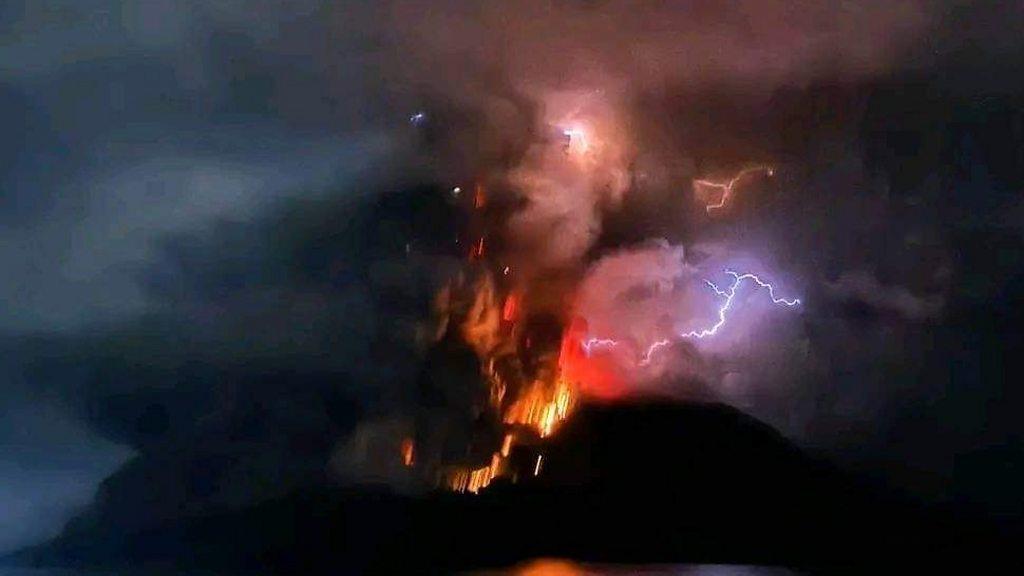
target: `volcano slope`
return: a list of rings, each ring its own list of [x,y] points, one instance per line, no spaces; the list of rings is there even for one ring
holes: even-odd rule
[[[640,401],[610,405],[584,405],[543,447],[543,464],[538,475],[521,474],[518,482],[497,481],[478,495],[437,492],[421,497],[400,496],[381,486],[353,487],[310,486],[242,510],[216,511],[150,526],[125,528],[110,524],[68,530],[50,543],[20,552],[14,559],[24,564],[102,567],[153,566],[235,572],[326,573],[441,573],[507,564],[534,557],[563,557],[591,561],[633,563],[713,563],[779,565],[825,573],[861,573],[906,566],[949,565],[1004,555],[1011,532],[957,511],[923,506],[895,495],[802,452],[768,426],[732,408],[718,404],[676,404]],[[116,497],[107,499],[102,506],[118,506]]]

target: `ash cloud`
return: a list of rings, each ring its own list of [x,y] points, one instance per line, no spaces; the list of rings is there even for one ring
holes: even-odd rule
[[[451,140],[469,139],[485,150],[516,148],[524,132],[534,140],[497,164],[491,154],[476,154],[476,172],[499,172],[524,206],[509,219],[511,249],[527,253],[519,267],[576,268],[601,235],[606,215],[620,207],[631,178],[694,178],[694,171],[665,174],[666,167],[693,153],[674,133],[689,131],[654,117],[674,92],[695,93],[703,86],[732,86],[736,90],[766,95],[779,86],[799,85],[828,73],[852,79],[867,78],[890,69],[905,49],[926,31],[929,17],[926,3],[842,5],[816,4],[796,6],[783,2],[654,4],[638,11],[633,3],[619,1],[585,2],[466,3],[452,0],[427,5],[399,0],[383,3],[376,15],[385,21],[385,60],[402,89],[457,107],[480,111],[485,118],[499,121],[504,130],[447,134]],[[575,129],[601,134],[593,140],[602,146],[584,167],[565,160],[545,134],[566,133]],[[632,170],[644,148],[660,158],[641,172]],[[517,100],[531,103],[517,127],[514,122]],[[505,146],[488,141],[493,138],[506,142]]]
[[[119,514],[139,509],[133,487],[148,469],[189,471],[160,481],[189,488],[175,496],[199,507],[257,500],[324,473],[339,441],[350,448],[357,420],[400,429],[383,416],[412,403],[419,320],[426,317],[440,278],[459,268],[448,189],[490,175],[518,209],[510,228],[526,258],[533,249],[586,282],[618,259],[647,258],[651,248],[622,252],[654,237],[684,247],[695,264],[742,252],[785,279],[807,303],[802,314],[773,318],[775,340],[742,346],[742,353],[678,356],[703,363],[698,376],[716,393],[798,438],[930,496],[976,500],[1004,508],[1019,505],[1020,473],[987,474],[1005,462],[1023,462],[1018,415],[1024,399],[1010,383],[1019,373],[1021,235],[1019,218],[1021,74],[1006,62],[1020,52],[1017,9],[941,3],[728,3],[537,2],[185,3],[155,2],[136,7],[96,1],[4,6],[2,30],[9,41],[0,52],[0,117],[10,129],[0,147],[1,296],[9,305],[3,319],[7,407],[25,407],[46,423],[53,405],[104,439],[69,432],[97,466],[66,463],[67,476],[81,481],[48,494],[72,506],[132,449],[137,454],[102,494],[124,494]],[[597,90],[601,97],[576,120],[613,117],[616,148],[597,176],[567,167],[550,183],[535,176],[565,156],[560,141],[534,148],[542,131],[573,118],[559,95]],[[778,174],[739,193],[728,216],[710,221],[691,195],[690,179],[730,172],[753,160],[775,162]],[[52,444],[18,438],[34,462],[62,462]],[[664,281],[673,267],[643,262],[640,277]],[[19,501],[40,501],[21,479],[4,482]],[[40,528],[25,511],[26,535],[55,530],[63,511]],[[420,109],[428,114],[424,126],[410,127],[405,119]],[[669,377],[652,388],[680,386]]]
[[[748,1],[726,4],[710,1],[650,4],[641,9],[627,1],[526,1],[513,6],[502,2],[468,3],[452,0],[427,5],[399,0],[389,4],[407,74],[438,89],[468,85],[480,90],[488,73],[495,71],[522,87],[612,83],[607,88],[647,88],[682,82],[800,82],[825,71],[850,78],[884,71],[926,28],[930,17],[928,2],[866,3],[804,3],[797,5],[781,1]],[[426,76],[416,73],[424,63],[461,62]]]
[[[924,320],[936,318],[941,314],[944,303],[942,296],[929,295],[917,296],[904,286],[886,286],[881,284],[877,278],[862,271],[845,273],[835,281],[825,284],[828,293],[838,300],[853,304],[857,304],[876,309],[884,313],[893,313],[910,320]]]

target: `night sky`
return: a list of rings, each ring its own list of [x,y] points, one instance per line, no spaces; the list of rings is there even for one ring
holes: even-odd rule
[[[968,2],[722,2],[526,1],[514,8],[501,2],[149,1],[71,0],[4,3],[0,10],[0,513],[0,552],[40,541],[89,503],[102,480],[134,457],[184,453],[240,411],[257,415],[261,443],[242,480],[218,484],[228,502],[256,501],[303,471],[338,465],[291,449],[280,437],[300,429],[331,452],[409,405],[433,295],[462,265],[452,245],[458,227],[449,192],[488,170],[521,185],[532,207],[509,219],[518,250],[572,271],[595,302],[614,302],[592,315],[617,314],[639,288],[731,264],[767,271],[804,304],[795,312],[766,310],[717,345],[699,349],[703,368],[625,377],[629,389],[684,398],[697,392],[677,379],[701,380],[700,394],[723,400],[771,424],[798,444],[925,500],[966,503],[990,512],[1023,513],[1024,449],[1021,336],[1024,270],[1024,44],[1024,8]],[[553,214],[534,195],[548,158],[531,156],[530,142],[566,99],[617,119],[631,184],[619,195],[587,197],[571,174],[552,177],[567,193]],[[776,170],[738,193],[728,217],[711,219],[692,199],[690,181],[767,160]],[[629,270],[630,280],[615,295],[607,270]],[[599,174],[585,186],[607,190],[617,173]]]

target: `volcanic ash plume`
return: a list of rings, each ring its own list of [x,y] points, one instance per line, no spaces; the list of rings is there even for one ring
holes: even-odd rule
[[[671,4],[640,9],[632,2],[572,2],[477,3],[389,3],[399,57],[396,77],[453,113],[436,131],[459,143],[459,169],[440,177],[457,179],[457,200],[469,214],[466,226],[456,232],[467,264],[440,297],[438,330],[418,384],[419,410],[414,438],[395,447],[396,457],[435,485],[476,493],[500,477],[511,480],[541,474],[544,439],[554,434],[581,401],[649,392],[678,392],[690,382],[714,383],[722,371],[707,366],[756,328],[758,319],[800,305],[782,270],[758,267],[758,260],[777,261],[765,253],[739,263],[734,255],[690,260],[684,247],[700,241],[705,226],[724,230],[738,205],[738,187],[774,177],[774,157],[744,157],[742,148],[717,167],[733,174],[703,173],[697,161],[686,171],[650,165],[652,160],[704,155],[708,151],[687,150],[699,133],[652,118],[642,104],[683,84],[693,87],[725,82],[766,90],[813,75],[821,58],[859,74],[884,69],[893,48],[921,25],[917,2],[904,3],[901,10],[866,8],[846,14],[830,5],[795,9],[783,2],[698,2],[685,11]],[[673,194],[658,205],[680,207],[672,229],[638,218],[634,234],[603,226],[610,213],[621,215],[659,195]],[[646,191],[643,171],[681,179]],[[480,120],[476,133],[459,109]],[[669,236],[677,245],[648,239]]]
[[[621,202],[629,184],[628,164],[630,156],[630,145],[607,95],[601,89],[585,92],[552,93],[542,97],[543,109],[540,128],[547,137],[529,147],[522,160],[508,175],[509,185],[525,200],[526,206],[511,218],[508,227],[513,250],[517,252],[520,270],[569,267],[578,265],[601,231],[602,211]]]
[[[470,215],[459,236],[466,237],[466,266],[438,295],[436,342],[429,352],[417,387],[420,400],[414,435],[395,448],[405,466],[417,470],[428,482],[460,492],[478,493],[496,480],[529,476],[523,461],[533,462],[534,476],[540,474],[544,442],[588,398],[612,399],[638,393],[693,395],[690,385],[711,379],[701,358],[702,341],[745,324],[736,318],[737,311],[750,316],[747,301],[754,292],[767,292],[768,303],[795,307],[799,302],[776,297],[773,286],[755,274],[715,268],[718,258],[706,258],[699,268],[687,262],[685,248],[657,240],[613,249],[594,261],[592,255],[607,212],[619,206],[631,191],[635,144],[624,126],[622,101],[602,90],[540,93],[532,140],[506,168],[492,167],[481,180],[463,186],[473,194],[453,194]]]

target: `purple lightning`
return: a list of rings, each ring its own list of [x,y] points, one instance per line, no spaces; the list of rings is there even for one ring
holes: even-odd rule
[[[581,345],[588,357],[590,356],[595,348],[607,348],[617,346],[618,344],[617,340],[609,339],[591,338],[581,343]]]
[[[651,361],[653,354],[663,347],[667,347],[671,344],[671,340],[666,338],[655,342],[648,347],[638,362],[639,365],[648,365]]]
[[[725,273],[733,278],[731,285],[725,291],[713,282],[705,279],[705,284],[713,290],[716,294],[724,299],[718,309],[718,320],[708,328],[681,333],[677,337],[685,339],[703,339],[716,335],[721,328],[726,324],[733,301],[739,288],[748,281],[754,284],[759,288],[767,290],[769,296],[773,304],[791,307],[801,304],[801,299],[788,299],[777,297],[773,286],[753,273],[740,274],[726,268]],[[619,342],[613,339],[592,338],[582,343],[585,352],[589,356],[595,348],[608,348],[617,346]],[[638,365],[649,365],[655,352],[671,344],[671,339],[663,339],[653,343],[647,348],[638,361]]]
[[[709,328],[679,334],[680,338],[694,338],[701,339],[715,335],[720,328],[725,325],[727,318],[727,313],[730,309],[738,288],[748,279],[761,288],[767,289],[769,296],[774,304],[792,307],[801,304],[800,299],[791,299],[777,298],[772,285],[764,281],[754,274],[748,273],[742,275],[730,270],[723,271],[734,278],[732,285],[726,290],[722,290],[715,284],[709,280],[704,281],[716,294],[725,298],[719,309],[717,322]]]

